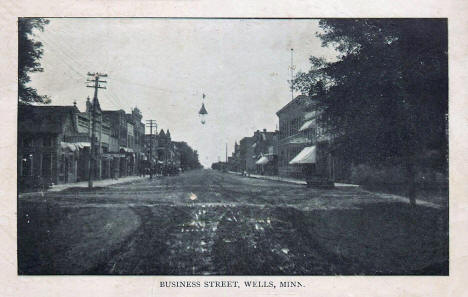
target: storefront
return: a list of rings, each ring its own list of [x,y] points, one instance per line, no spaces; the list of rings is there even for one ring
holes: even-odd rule
[[[288,163],[297,167],[302,171],[304,179],[306,180],[308,186],[329,187],[333,187],[334,184],[332,172],[330,170],[330,161],[329,154],[322,150],[319,150],[317,146],[313,145],[304,148]]]
[[[257,170],[258,173],[264,175],[276,175],[278,170],[277,169],[277,156],[272,154],[265,154],[260,157],[256,162]]]
[[[59,163],[58,180],[58,184],[76,182],[78,178],[78,164],[79,154],[78,147],[74,143],[62,142],[60,144],[61,149],[58,162]]]

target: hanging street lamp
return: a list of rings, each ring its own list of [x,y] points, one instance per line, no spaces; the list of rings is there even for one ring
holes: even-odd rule
[[[199,114],[200,120],[202,124],[205,124],[206,120],[206,116],[208,113],[204,105],[204,103],[202,103],[202,106],[199,112]]]
[[[199,109],[199,114],[200,120],[203,125],[206,123],[206,117],[208,113],[204,105],[204,102],[202,102],[202,106],[200,110]],[[206,95],[204,93],[202,98],[205,99]]]

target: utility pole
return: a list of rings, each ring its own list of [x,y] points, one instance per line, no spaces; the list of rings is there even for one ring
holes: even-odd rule
[[[154,126],[157,131],[157,125],[155,120],[146,120],[146,125],[149,125],[150,127],[150,158],[149,156],[150,162],[150,179],[154,178],[153,177],[153,169],[152,163],[153,157],[152,159],[153,143],[153,136],[152,138],[153,124]]]
[[[280,132],[278,124],[276,127],[277,128],[275,132],[276,132],[276,152],[277,156],[276,160],[277,174],[278,181],[280,179],[279,168],[281,164],[280,163]]]
[[[293,100],[293,78],[294,74],[295,66],[293,63],[293,54],[294,50],[295,49],[291,48],[291,63],[290,67],[291,75],[291,100]]]
[[[88,188],[93,188],[93,183],[94,173],[96,166],[96,145],[95,141],[96,135],[95,137],[96,127],[96,108],[98,99],[97,94],[98,96],[98,89],[106,89],[106,87],[100,85],[100,83],[105,83],[108,81],[98,80],[102,77],[107,77],[107,74],[97,73],[99,72],[93,73],[88,72],[87,75],[93,78],[91,79],[87,79],[87,82],[94,83],[94,85],[87,85],[85,87],[94,88],[94,94],[92,106],[92,133],[90,141],[90,153],[88,183]]]
[[[225,166],[224,166],[226,173],[228,170],[228,143],[226,143],[225,146],[225,155],[226,153]]]

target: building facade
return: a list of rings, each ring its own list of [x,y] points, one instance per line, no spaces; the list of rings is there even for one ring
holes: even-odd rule
[[[241,171],[254,172],[256,169],[256,159],[254,155],[254,146],[255,141],[254,137],[243,137],[239,142],[239,170]]]
[[[255,141],[253,145],[254,149],[254,156],[256,167],[256,173],[270,175],[274,175],[278,174],[278,160],[277,156],[278,146],[278,131],[272,132],[266,131],[266,128],[262,131],[257,130],[254,134],[254,141]]]
[[[68,142],[68,139],[79,134],[77,126],[74,119],[79,110],[74,106],[40,106],[18,105],[18,148],[17,152],[18,170],[18,180],[19,190],[23,187],[27,188],[43,184],[59,184],[78,181],[78,165],[80,154],[75,145]]]
[[[322,115],[318,106],[318,98],[314,96],[299,95],[276,113],[279,119],[279,155],[278,167],[280,176],[300,178],[315,176],[322,180],[335,181],[346,181],[349,176],[349,171],[350,165],[346,163],[343,153],[340,150],[335,137],[327,132],[320,118]]]
[[[76,103],[72,106],[48,106],[18,105],[18,184],[20,189],[36,187],[40,184],[44,185],[68,183],[88,180],[91,166],[91,136],[94,128],[94,143],[96,147],[95,154],[94,179],[118,178],[125,176],[138,174],[141,161],[144,160],[144,126],[141,113],[137,108],[133,109],[131,114],[126,114],[124,110],[110,111],[101,110],[98,99],[95,107],[88,97],[86,101],[86,111],[82,112],[77,108]]]
[[[308,96],[303,95],[299,95],[279,110],[276,114],[279,120],[278,169],[279,175],[288,177],[303,178],[303,167],[290,164],[289,163],[292,159],[301,152],[304,148],[313,144],[313,127],[307,131],[301,130],[302,127],[306,120],[308,114],[312,108],[313,103]]]

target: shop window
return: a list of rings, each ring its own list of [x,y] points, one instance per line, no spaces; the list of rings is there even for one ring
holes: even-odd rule
[[[31,154],[24,154],[21,161],[21,175],[24,176],[32,176],[33,164],[33,155]]]

